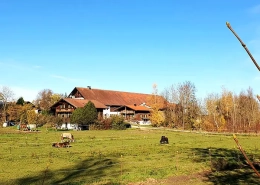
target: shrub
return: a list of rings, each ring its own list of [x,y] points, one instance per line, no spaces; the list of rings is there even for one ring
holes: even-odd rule
[[[111,117],[112,129],[119,130],[125,130],[126,128],[124,121],[124,118],[123,117],[118,115],[115,115]]]
[[[94,123],[89,125],[91,131],[92,130],[107,130],[104,124],[104,120],[102,121],[97,121],[99,120],[95,121]]]
[[[107,130],[112,128],[112,119],[111,118],[107,118],[101,121],[103,122],[101,123],[103,127],[103,129]]]

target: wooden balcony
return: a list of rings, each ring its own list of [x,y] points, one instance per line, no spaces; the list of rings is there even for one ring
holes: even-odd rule
[[[75,110],[72,108],[61,108],[63,109],[58,108],[57,107],[56,112],[73,112]]]
[[[133,114],[136,113],[132,110],[123,110],[119,113],[124,114]]]

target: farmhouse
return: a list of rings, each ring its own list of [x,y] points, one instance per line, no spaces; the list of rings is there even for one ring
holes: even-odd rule
[[[100,102],[95,100],[82,99],[72,98],[64,98],[60,100],[53,105],[52,104],[51,109],[55,114],[56,116],[61,117],[65,119],[64,121],[67,122],[69,122],[69,118],[70,118],[73,111],[77,108],[81,108],[83,107],[90,101],[94,104],[96,109],[97,109],[98,115],[102,117],[103,115],[103,109],[105,109],[108,107],[106,106]]]
[[[140,123],[142,124],[149,123],[149,118],[151,109],[150,107],[143,104],[142,105],[138,105],[134,104],[135,105],[125,105],[120,107],[114,110],[119,112],[119,114],[124,116],[126,120],[128,120],[132,121],[136,120]]]
[[[138,121],[145,122],[149,121],[149,117],[151,109],[151,105],[156,103],[161,109],[166,106],[166,100],[162,96],[147,94],[127,92],[108,90],[96,89],[92,89],[89,85],[87,88],[79,87],[75,87],[72,91],[67,98],[62,99],[53,105],[51,107],[52,112],[57,116],[64,118],[64,122],[70,123],[70,117],[73,111],[77,108],[84,107],[87,102],[90,101],[94,104],[97,110],[99,118],[103,119],[111,116],[112,115],[120,115],[124,116],[126,120],[134,120]]]

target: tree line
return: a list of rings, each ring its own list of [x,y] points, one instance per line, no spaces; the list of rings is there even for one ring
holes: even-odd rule
[[[157,127],[160,126],[188,130],[192,129],[210,131],[216,131],[220,132],[224,131],[235,132],[246,132],[253,131],[258,132],[260,128],[259,100],[250,87],[245,91],[243,90],[237,94],[224,88],[223,88],[221,94],[215,93],[208,94],[204,99],[198,99],[196,95],[196,87],[192,82],[188,81],[173,85],[166,88],[160,93],[159,92],[156,84],[153,85],[152,98],[149,103],[152,111],[151,110],[150,118],[152,125]],[[44,89],[39,92],[35,100],[31,103],[25,102],[21,96],[17,101],[13,101],[14,94],[11,89],[7,87],[3,87],[0,91],[0,111],[1,121],[5,121],[7,114],[9,120],[13,120],[17,122],[45,124],[61,124],[63,120],[50,114],[50,106],[62,98],[66,97],[66,94],[58,94],[49,89]],[[101,129],[108,129],[113,127],[111,126],[117,127],[124,124],[122,118],[112,118],[109,120],[99,120],[93,105],[86,104],[85,108],[78,108],[73,113],[71,119],[79,123],[83,122],[94,123],[95,126]],[[159,95],[163,97],[167,103],[162,112],[159,106],[160,103],[158,97]],[[35,107],[41,109],[42,114],[38,115],[35,112]]]
[[[153,126],[161,126],[188,130],[192,129],[210,131],[216,131],[220,132],[224,131],[233,132],[252,132],[250,131],[258,132],[260,129],[259,101],[260,97],[253,94],[253,89],[249,87],[246,91],[242,90],[239,94],[232,92],[227,89],[223,88],[221,94],[215,93],[208,94],[203,100],[196,98],[196,87],[192,82],[188,81],[182,83],[176,84],[164,89],[160,95],[164,97],[167,101],[167,105],[164,111],[164,117],[160,116],[160,111],[152,106],[153,112],[151,117]],[[153,96],[159,96],[157,86],[153,86]]]
[[[60,117],[54,116],[50,110],[51,106],[61,99],[67,97],[67,94],[58,94],[49,89],[44,89],[38,92],[36,99],[32,102],[27,102],[21,96],[16,102],[13,98],[14,94],[12,90],[5,86],[0,91],[0,121],[3,122],[10,120],[22,124],[37,124],[37,126],[56,127],[61,125],[65,121]],[[91,129],[114,129],[119,130],[125,129],[128,124],[124,122],[124,118],[120,116],[113,116],[104,120],[100,119],[98,115],[97,111],[93,103],[90,100],[85,106],[81,108],[77,108],[72,114],[70,119],[71,123],[77,123],[80,125],[91,125]],[[40,114],[36,111],[40,109]]]
[[[4,122],[8,120],[23,124],[37,124],[38,126],[47,125],[51,127],[52,125],[61,124],[63,120],[51,114],[50,110],[50,106],[65,96],[66,95],[54,93],[51,89],[44,89],[38,92],[36,99],[32,102],[25,101],[21,96],[16,102],[14,99],[14,93],[9,87],[5,86],[0,89],[0,122]],[[40,110],[41,114],[38,114],[37,110]]]

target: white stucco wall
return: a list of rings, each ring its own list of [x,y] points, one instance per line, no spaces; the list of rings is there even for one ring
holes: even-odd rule
[[[107,108],[109,109],[104,109],[103,112],[103,117],[106,118],[111,116],[112,115],[119,115],[119,112],[110,112],[110,107]]]
[[[67,123],[67,127],[66,128],[66,123],[64,123],[61,125],[61,129],[67,129],[65,128],[70,129],[77,129],[78,128],[78,124],[75,124]]]

